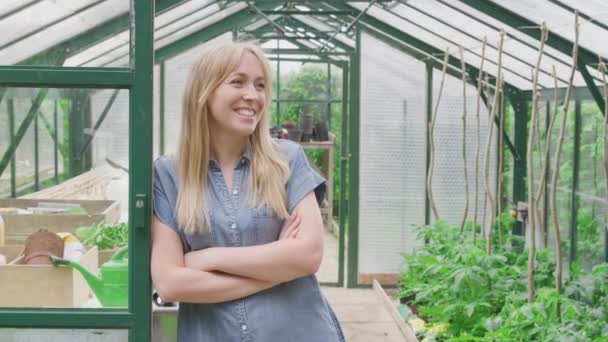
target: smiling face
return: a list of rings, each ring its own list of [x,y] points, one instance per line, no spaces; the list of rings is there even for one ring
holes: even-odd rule
[[[209,97],[208,104],[210,113],[209,118],[209,133],[214,134],[224,134],[245,137],[252,134],[262,117],[266,102],[266,82],[261,64],[255,55],[246,50],[242,55],[238,66],[215,90]]]

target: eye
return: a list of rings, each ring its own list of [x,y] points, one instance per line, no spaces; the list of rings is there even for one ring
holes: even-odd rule
[[[230,81],[230,84],[242,85],[242,83],[243,83],[241,79],[234,79]]]
[[[258,89],[265,89],[265,83],[257,83],[256,86]]]

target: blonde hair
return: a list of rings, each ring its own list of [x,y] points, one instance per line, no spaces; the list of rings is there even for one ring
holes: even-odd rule
[[[261,118],[255,130],[249,137],[251,153],[249,180],[249,205],[253,207],[260,201],[272,208],[280,218],[287,218],[285,185],[289,174],[289,169],[278,146],[272,139],[269,132],[270,123],[267,112],[271,99],[271,76],[268,62],[261,48],[250,42],[229,42],[207,48],[193,65],[185,89],[182,101],[183,116],[176,158],[176,166],[178,178],[178,189],[176,215],[178,226],[188,234],[203,233],[209,229],[209,210],[207,200],[207,181],[210,156],[209,115],[208,99],[218,86],[238,67],[243,53],[250,52],[259,60],[265,80],[265,88],[266,102],[261,114]]]

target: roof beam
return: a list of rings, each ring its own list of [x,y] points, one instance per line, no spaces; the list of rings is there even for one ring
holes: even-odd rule
[[[604,116],[606,103],[604,102],[604,98],[594,81],[587,68],[588,66],[579,59],[578,62],[578,69],[582,75],[585,81],[590,92],[597,104],[600,109],[600,111]]]
[[[318,16],[343,15],[356,15],[358,11],[350,10],[330,10],[326,11],[314,10],[263,10],[263,13],[270,15],[314,15]]]
[[[509,26],[535,39],[540,41],[541,37],[541,30],[535,28],[540,25],[525,18],[491,1],[483,0],[457,0]],[[548,31],[548,38],[545,44],[569,56],[572,52],[573,48],[573,42],[556,34],[552,31]],[[594,65],[600,56],[587,49],[579,46],[579,53],[578,57],[585,65]]]
[[[164,61],[198,45],[202,42],[207,41],[219,36],[224,33],[229,32],[231,28],[241,24],[246,20],[251,18],[251,13],[249,8],[245,8],[225,18],[218,21],[174,42],[155,51],[155,63],[158,64]]]

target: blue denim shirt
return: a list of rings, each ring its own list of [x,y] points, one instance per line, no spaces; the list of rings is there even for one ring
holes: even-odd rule
[[[214,304],[180,303],[178,318],[178,341],[207,342],[257,341],[262,342],[278,341],[285,342],[336,342],[345,341],[334,313],[322,294],[316,277],[312,275],[293,280],[238,300]],[[277,240],[283,223],[269,207],[262,205],[252,208],[248,206],[250,152],[246,151],[234,171],[232,190],[228,193],[221,170],[215,161],[210,161],[208,177],[208,203],[212,230],[204,234],[187,235],[177,226],[175,211],[178,184],[173,157],[162,156],[154,162],[154,211],[156,216],[180,235],[185,253],[210,247],[233,247],[265,244]],[[310,166],[301,147],[291,141],[277,140],[278,144],[289,166],[290,172],[286,187],[288,212],[291,212],[300,201],[324,181]]]

